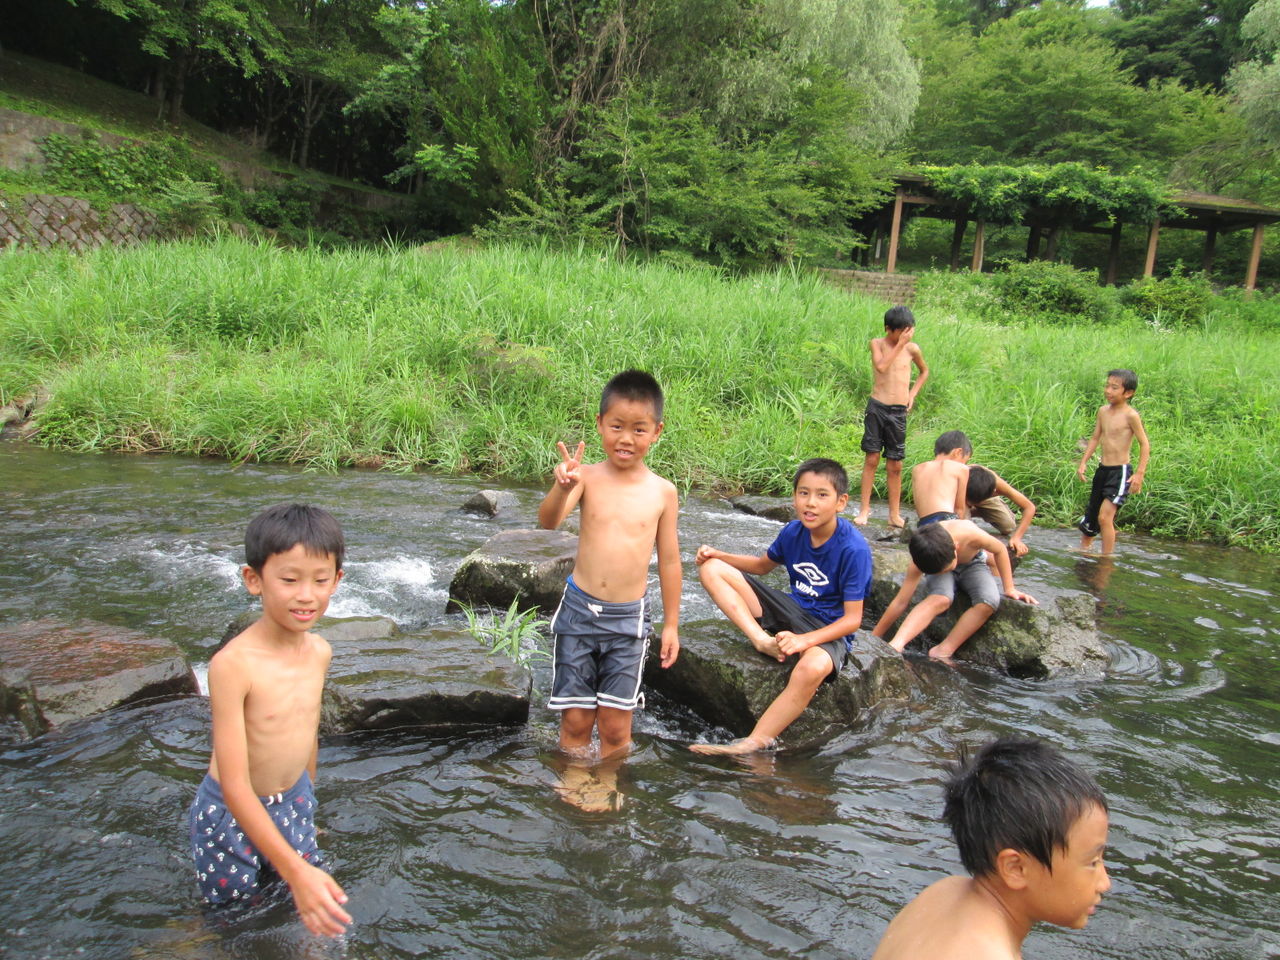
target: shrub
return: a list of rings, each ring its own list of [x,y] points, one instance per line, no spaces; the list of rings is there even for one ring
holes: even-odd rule
[[[1037,319],[1055,323],[1106,322],[1116,315],[1116,296],[1111,289],[1099,286],[1093,272],[1078,270],[1069,265],[1044,261],[1016,262],[1006,261],[1004,270],[991,274],[990,281],[996,296],[992,305],[1005,313],[1028,314]],[[992,316],[992,319],[1010,319],[1006,317]]]
[[[1200,325],[1213,295],[1210,283],[1203,273],[1187,273],[1181,262],[1177,262],[1168,277],[1160,278],[1150,277],[1137,281],[1125,289],[1122,295],[1123,303],[1144,320],[1160,325]]]

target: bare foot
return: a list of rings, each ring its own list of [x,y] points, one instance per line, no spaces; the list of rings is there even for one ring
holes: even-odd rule
[[[706,755],[737,755],[761,752],[769,749],[775,745],[775,741],[751,737],[746,737],[727,744],[693,744],[689,746],[691,751]]]
[[[762,632],[760,636],[751,638],[751,641],[756,650],[763,654],[780,662],[786,661],[786,656],[782,651],[775,637]]]
[[[555,788],[562,800],[586,812],[613,812],[621,809],[623,805],[623,796],[617,789],[615,776],[597,777],[583,767],[572,765],[566,769],[562,780]]]
[[[889,528],[901,529],[905,528],[905,521],[901,516],[895,517],[890,516],[888,523]]]
[[[870,517],[869,512],[859,512],[854,518],[852,522],[857,525],[861,526],[867,524]]]

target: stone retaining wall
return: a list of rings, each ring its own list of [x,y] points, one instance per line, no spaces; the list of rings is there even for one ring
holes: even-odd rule
[[[141,242],[155,235],[159,229],[155,214],[131,204],[114,204],[106,211],[98,211],[86,199],[45,195],[29,195],[18,199],[0,196],[0,248],[20,246],[68,246],[78,251],[107,244],[124,245]]]
[[[914,299],[916,277],[914,275],[855,270],[824,269],[820,271],[828,281],[846,289],[851,289],[893,304],[911,304]]]

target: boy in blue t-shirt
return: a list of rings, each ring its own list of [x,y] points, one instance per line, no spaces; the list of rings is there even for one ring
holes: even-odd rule
[[[797,519],[787,524],[763,556],[729,554],[703,544],[696,553],[701,582],[719,608],[759,651],[784,663],[790,655],[798,657],[786,687],[763,713],[748,736],[726,745],[696,744],[690,749],[705,754],[746,754],[771,747],[783,730],[799,717],[823,682],[836,678],[852,646],[852,636],[861,624],[864,600],[871,589],[872,563],[870,550],[863,536],[840,514],[848,502],[848,480],[844,468],[834,460],[816,457],[799,465],[793,480],[793,498]],[[788,567],[792,593],[783,593],[755,580],[781,564]]]

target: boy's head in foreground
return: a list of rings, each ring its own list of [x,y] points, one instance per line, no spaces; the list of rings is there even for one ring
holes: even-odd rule
[[[793,502],[797,517],[808,529],[820,529],[834,522],[848,502],[848,478],[844,467],[837,461],[826,458],[811,458],[798,466],[793,476]]]
[[[1137,376],[1134,371],[1127,369],[1115,369],[1108,372],[1104,393],[1108,403],[1115,404],[1131,399],[1137,389]]]
[[[914,316],[910,308],[903,305],[893,307],[886,311],[883,320],[885,331],[889,333],[914,328],[915,324]]]
[[[917,530],[909,540],[908,547],[912,560],[921,572],[930,575],[940,573],[953,568],[956,564],[956,547],[954,539],[943,523],[934,523]]]
[[[935,442],[934,449],[935,457],[951,454],[955,451],[959,451],[961,462],[966,462],[972,455],[972,447],[968,437],[962,430],[952,430],[941,434]]]
[[[963,761],[946,786],[943,819],[950,828],[966,870],[977,880],[984,880],[1024,897],[1034,919],[1068,927],[1083,928],[1110,883],[1103,860],[1108,826],[1106,798],[1091,776],[1052,748],[1036,740],[998,739],[984,746],[971,760]]]
[[[602,390],[597,425],[607,459],[614,467],[625,468],[643,460],[652,444],[661,434],[663,427],[663,393],[657,381],[647,371],[627,370],[611,378]]]
[[[342,576],[345,543],[340,524],[331,514],[320,508],[289,502],[268,508],[251,519],[245,534],[245,564],[242,573],[250,594],[262,596],[264,617],[289,630],[307,630],[325,612],[330,598]]]

